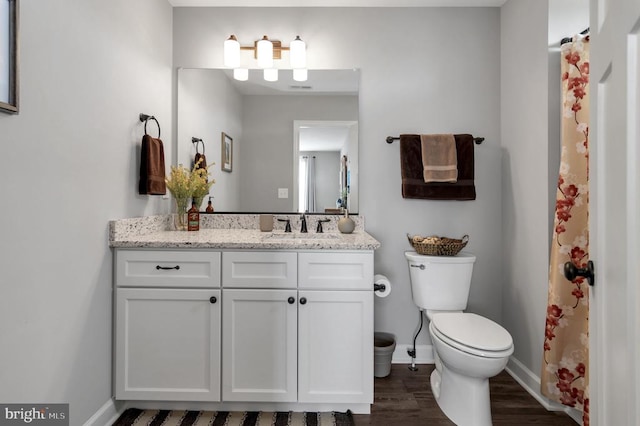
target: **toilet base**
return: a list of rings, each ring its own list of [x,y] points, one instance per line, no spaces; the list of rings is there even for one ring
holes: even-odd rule
[[[445,415],[458,426],[492,426],[490,403],[489,380],[463,376],[448,369],[443,364],[441,369],[434,370],[430,377],[431,388],[438,405]]]

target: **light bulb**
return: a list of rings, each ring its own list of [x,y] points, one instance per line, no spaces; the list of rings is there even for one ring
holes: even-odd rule
[[[267,68],[269,69],[264,69],[264,78],[265,80],[270,82],[274,82],[278,80],[278,69],[274,68]]]
[[[291,42],[290,47],[290,60],[291,68],[296,69],[302,68],[306,68],[306,46],[305,42],[301,40],[297,35],[295,40]]]
[[[264,69],[273,67],[273,46],[272,42],[268,40],[267,36],[265,35],[262,40],[258,41],[257,46],[257,58],[258,66]]]
[[[244,68],[235,68],[233,71],[233,75],[235,80],[242,81],[247,81],[248,79],[248,69]]]
[[[240,45],[235,36],[231,35],[224,43],[224,63],[225,67],[234,68],[238,67],[240,64]]]
[[[300,82],[307,81],[308,75],[307,70],[306,68],[303,68],[299,69],[293,69],[293,79]]]

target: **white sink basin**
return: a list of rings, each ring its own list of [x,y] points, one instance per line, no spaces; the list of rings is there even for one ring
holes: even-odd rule
[[[275,232],[265,236],[264,239],[285,240],[333,240],[341,238],[338,234],[332,233],[293,233]]]

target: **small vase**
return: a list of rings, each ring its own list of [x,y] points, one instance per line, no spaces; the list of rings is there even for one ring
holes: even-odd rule
[[[175,230],[180,231],[187,231],[187,226],[188,220],[187,216],[188,198],[175,198],[176,207],[176,211],[174,219]]]
[[[355,228],[355,222],[349,217],[348,212],[345,208],[345,214],[338,222],[338,228],[341,233],[349,234],[353,232]]]

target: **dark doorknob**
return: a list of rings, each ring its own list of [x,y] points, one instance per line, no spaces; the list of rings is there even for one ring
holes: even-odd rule
[[[303,298],[300,298],[300,304],[304,305],[305,304],[307,303],[307,299],[305,297],[301,297]]]
[[[289,304],[293,304],[295,301],[294,297],[289,297],[287,301],[288,301]]]
[[[217,302],[217,298],[215,296],[211,296],[209,300],[211,304],[215,304]]]
[[[571,262],[566,262],[564,266],[564,275],[568,280],[573,281],[576,277],[581,276],[586,278],[589,285],[592,286],[595,284],[594,266],[593,262],[589,260],[586,268],[578,268]]]

